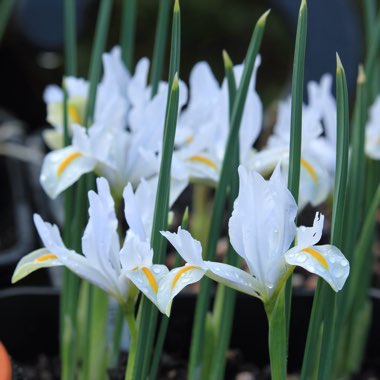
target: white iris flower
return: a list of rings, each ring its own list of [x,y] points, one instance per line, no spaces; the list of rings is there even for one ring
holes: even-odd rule
[[[134,296],[136,292],[131,292],[132,283],[153,302],[157,305],[157,292],[163,277],[168,273],[168,269],[163,265],[152,264],[153,252],[148,242],[141,240],[137,234],[127,234],[124,244],[120,247],[117,229],[118,225],[115,213],[114,204],[107,181],[103,178],[97,178],[97,193],[89,191],[89,220],[82,238],[82,255],[65,247],[57,227],[43,221],[39,215],[34,215],[34,221],[43,244],[44,248],[35,251],[25,256],[18,264],[11,281],[16,282],[39,268],[63,265],[81,277],[102,289],[117,299],[121,304],[125,304],[130,296]],[[138,217],[133,212],[134,222],[129,216],[129,208],[136,209],[135,199],[126,197],[125,204],[127,222],[134,226]],[[139,222],[143,224],[144,214]]]
[[[164,236],[168,239],[187,263],[184,267],[174,269],[162,281],[158,295],[158,302],[162,310],[169,314],[173,297],[185,286],[198,280],[204,275],[242,292],[258,297],[265,303],[269,302],[281,289],[296,265],[318,275],[327,281],[334,290],[338,291],[342,288],[349,273],[349,264],[338,248],[332,245],[316,245],[321,238],[324,216],[317,213],[312,228],[301,227],[297,230],[294,222],[297,212],[297,207],[293,197],[285,185],[278,165],[268,182],[256,172],[247,170],[241,165],[239,169],[240,187],[239,194],[234,204],[234,210],[229,222],[229,234],[231,243],[235,250],[245,261],[248,267],[249,273],[227,264],[210,262],[202,259],[201,244],[186,231],[179,229],[177,233],[163,232]],[[290,247],[297,233],[296,246]]]

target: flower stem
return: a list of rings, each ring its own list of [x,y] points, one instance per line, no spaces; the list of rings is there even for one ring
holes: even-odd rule
[[[126,308],[125,313],[125,317],[127,322],[130,335],[130,342],[128,358],[128,363],[125,376],[125,380],[133,380],[135,364],[136,352],[137,345],[138,331],[135,317],[134,312],[134,307],[130,308]]]
[[[265,312],[266,310],[269,326],[269,334],[268,338],[269,344],[271,375],[272,380],[282,380],[286,379],[287,355],[287,323],[285,303],[285,286],[276,299],[270,301],[265,304]]]

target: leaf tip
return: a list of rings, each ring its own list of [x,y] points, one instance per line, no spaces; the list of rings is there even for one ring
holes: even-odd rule
[[[226,50],[223,50],[222,55],[223,53],[223,59],[225,68],[227,68],[231,69],[233,66],[232,60],[231,59],[229,55]]]
[[[344,72],[344,69],[340,58],[338,53],[336,53],[336,57],[337,67],[337,73],[341,73]]]
[[[180,12],[180,9],[179,0],[175,0],[174,7],[174,12],[176,13]]]
[[[307,1],[306,0],[302,0],[301,3],[300,10],[303,11],[307,6]]]
[[[264,27],[266,23],[266,20],[271,10],[272,9],[268,9],[259,19],[257,23],[259,26]]]
[[[359,84],[364,84],[366,81],[366,77],[363,65],[361,64],[360,64],[358,69],[358,73],[357,82]]]
[[[189,207],[187,206],[184,212],[182,220],[181,226],[183,229],[187,229],[189,222]]]
[[[173,79],[172,87],[172,91],[177,91],[179,87],[179,81],[178,72],[176,72]]]

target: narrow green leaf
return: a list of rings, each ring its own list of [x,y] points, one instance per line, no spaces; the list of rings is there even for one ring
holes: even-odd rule
[[[244,105],[257,54],[260,47],[265,27],[266,21],[269,11],[266,11],[260,18],[256,24],[246,56],[243,73],[238,91],[237,91],[231,118],[231,125],[218,185],[216,191],[212,216],[208,243],[205,255],[205,260],[213,260],[215,256],[217,242],[220,234],[221,222],[223,219],[224,206],[227,190],[232,174],[238,168],[230,166],[230,158],[234,156],[238,142],[239,129]],[[190,359],[188,373],[188,379],[198,379],[201,372],[202,343],[204,335],[205,321],[207,310],[208,310],[211,282],[208,278],[204,278],[201,282],[201,287],[197,300],[190,352]]]
[[[152,97],[157,93],[158,85],[162,75],[165,54],[167,37],[168,31],[168,25],[170,10],[170,0],[160,0],[160,5],[155,36],[155,41],[153,54],[151,71],[150,76],[150,81],[152,88]]]
[[[168,205],[170,185],[170,176],[171,164],[178,110],[179,94],[179,89],[178,76],[175,75],[171,89],[166,115],[161,163],[152,230],[152,238],[151,243],[154,253],[153,261],[156,263],[163,263],[166,250],[166,243],[159,231],[167,229],[167,217],[169,209]],[[136,356],[134,379],[145,379],[147,375],[149,368],[158,311],[154,305],[143,296],[140,308],[140,313],[141,319],[138,330],[138,338]]]
[[[168,84],[171,91],[168,92],[168,101],[166,111],[163,142],[162,154],[153,222],[151,243],[154,253],[153,261],[156,263],[163,263],[166,251],[166,241],[160,233],[161,230],[166,230],[167,226],[167,217],[169,209],[168,205],[170,185],[170,175],[172,155],[174,147],[174,140],[178,113],[179,91],[179,77],[181,37],[181,26],[179,1],[176,0],[173,9],[173,17],[170,60],[168,80]],[[145,378],[149,370],[158,311],[152,303],[143,297],[140,308],[141,322],[140,320],[136,357],[136,367],[135,378]]]
[[[75,0],[65,0],[64,5],[64,23],[65,45],[65,74],[68,76],[75,76],[77,73],[77,57],[76,34],[76,23]]]
[[[159,363],[163,348],[167,332],[169,322],[169,318],[165,315],[162,315],[156,343],[153,355],[152,363],[149,376],[149,379],[156,379],[158,370]],[[188,229],[189,221],[189,216],[188,207],[186,207],[183,217],[181,225],[181,229]],[[181,259],[180,255],[177,252],[176,255],[174,267],[178,267],[180,265]]]
[[[306,0],[302,0],[299,12],[297,28],[295,48],[293,65],[292,88],[291,119],[290,151],[289,154],[289,164],[288,187],[297,203],[298,200],[301,153],[302,123],[302,108],[303,96],[304,70],[306,43],[307,29],[307,5]]]
[[[317,362],[316,357],[316,350],[317,346],[311,338],[315,338],[320,330],[323,320],[322,346],[321,346],[319,367],[317,370],[318,379],[331,379],[332,361],[337,334],[336,295],[325,282],[319,281],[318,284],[311,317],[310,322],[302,371],[301,375],[301,379],[310,379],[313,373],[315,363]],[[348,165],[348,154],[349,140],[348,136],[349,128],[348,94],[345,74],[344,69],[338,56],[337,57],[337,69],[336,76],[337,98],[337,136],[336,167],[332,224],[331,243],[342,249],[343,239],[344,210],[346,203],[346,196]]]
[[[375,78],[377,71],[376,69],[378,65],[377,64],[378,56],[380,48],[380,11],[378,11],[376,20],[375,24],[371,28],[371,34],[369,37],[369,42],[367,48],[367,53],[365,59],[365,71],[367,79],[367,83],[372,84]],[[371,86],[368,86],[368,99],[370,104],[373,102],[377,94],[378,93],[372,93],[372,89]]]
[[[289,158],[288,187],[296,202],[298,202],[300,175],[301,151],[302,129],[302,110],[303,100],[304,72],[305,58],[307,31],[307,5],[306,0],[302,0],[299,11],[298,17],[296,38],[293,63],[292,86],[291,113],[291,124],[290,135]],[[291,282],[292,277],[291,275],[286,284],[285,295],[286,321],[286,337],[288,334],[290,319],[292,293]]]
[[[90,316],[90,332],[89,357],[88,355],[89,363],[89,375],[88,380],[100,380],[105,379],[107,375],[106,371],[107,359],[106,350],[107,352],[107,343],[106,332],[108,316],[108,294],[96,287],[93,287],[92,298],[92,306]]]
[[[213,335],[215,340],[213,353],[210,359],[209,371],[207,373],[203,372],[203,377],[207,379],[216,380],[224,378],[224,374],[226,363],[226,353],[229,345],[235,308],[236,292],[232,289],[226,287],[218,283],[213,312]],[[233,69],[233,64],[227,52],[223,50],[223,58],[228,87],[229,101],[229,106],[230,118],[232,115],[232,111],[236,93],[236,84]],[[232,176],[231,181],[229,201],[230,205],[229,209],[232,210],[234,201],[238,195],[239,180],[237,170]],[[240,261],[238,256],[230,244],[226,255],[225,262],[234,266],[238,266]],[[237,146],[231,165],[238,168],[239,162],[239,150]]]
[[[85,116],[85,121],[86,127],[89,127],[92,121],[95,107],[97,87],[100,79],[102,62],[102,54],[105,49],[111,13],[113,0],[101,0],[98,15],[95,32],[94,44],[93,45],[90,63],[89,78],[90,85]]]
[[[347,194],[347,204],[349,205],[345,219],[345,236],[343,249],[346,257],[350,261],[358,234],[361,223],[362,215],[364,191],[363,187],[365,171],[365,158],[364,149],[365,131],[367,115],[366,90],[366,81],[364,71],[360,65],[357,84],[356,100],[354,114],[355,116],[352,128],[352,135],[351,142],[352,150],[350,159],[349,180]]]
[[[133,56],[135,43],[136,23],[136,0],[122,0],[122,19],[120,41],[121,39],[122,58],[127,68],[131,73],[133,66]]]
[[[363,275],[365,272],[365,264],[368,258],[372,259],[371,254],[371,246],[373,239],[376,212],[380,204],[380,185],[379,185],[366,216],[362,230],[357,244],[355,248],[355,265],[351,270],[349,286],[347,308],[348,306],[348,313],[355,305],[355,300],[359,294],[358,292]]]

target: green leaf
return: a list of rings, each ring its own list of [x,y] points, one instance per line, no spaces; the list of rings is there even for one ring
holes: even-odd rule
[[[133,68],[133,56],[135,43],[136,23],[136,0],[122,0],[122,18],[121,29],[120,42],[122,53],[122,58],[127,68],[131,72]]]
[[[232,167],[230,160],[235,154],[237,148],[239,131],[245,101],[257,54],[260,47],[265,27],[266,21],[269,11],[266,11],[257,22],[254,30],[245,60],[243,73],[238,91],[237,91],[231,118],[229,136],[227,142],[224,159],[215,195],[213,211],[207,248],[205,256],[205,260],[213,260],[215,256],[217,242],[219,237],[227,191],[227,187],[231,179],[232,174],[237,170],[237,167]],[[205,322],[209,301],[211,282],[208,278],[204,278],[201,283],[200,291],[197,300],[190,352],[190,361],[188,371],[188,379],[198,379],[201,372],[201,362]]]
[[[93,45],[90,63],[89,78],[90,85],[85,116],[85,124],[87,128],[91,124],[95,108],[97,87],[100,79],[102,62],[102,54],[105,49],[110,20],[111,12],[113,1],[111,0],[101,0],[98,15],[95,32],[94,44]]]

